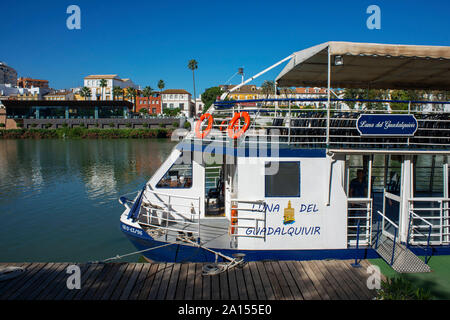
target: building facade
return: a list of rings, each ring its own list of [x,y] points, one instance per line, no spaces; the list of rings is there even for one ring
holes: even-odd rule
[[[161,98],[158,94],[157,96],[143,97],[136,97],[136,112],[143,112],[143,109],[146,109],[148,114],[154,115],[159,114],[161,114],[162,110],[161,109]]]
[[[74,97],[74,93],[71,91],[59,91],[51,93],[50,93],[44,96],[44,100],[49,101],[62,101],[75,100]]]
[[[48,80],[34,79],[30,78],[26,78],[20,77],[17,81],[17,85],[18,87],[27,88],[37,87],[44,88],[49,88],[49,82]]]
[[[122,79],[115,74],[113,75],[90,75],[84,78],[84,86],[91,89],[91,96],[90,100],[114,100],[113,91],[113,87],[119,87],[123,89],[130,87],[136,89],[140,89],[129,79]],[[106,87],[101,88],[100,83],[102,79],[106,80]]]
[[[261,89],[255,85],[243,85],[243,86],[232,92],[228,95],[228,98],[235,100],[241,100],[260,99]],[[233,89],[237,85],[221,85],[219,86],[223,92]]]
[[[9,66],[5,63],[4,62],[0,62],[0,84],[9,84],[13,86],[17,85],[17,74],[16,70]]]
[[[168,89],[161,92],[162,113],[166,109],[173,109],[180,108],[180,113],[187,117],[191,117],[195,111],[193,110],[194,104],[191,99],[191,94],[183,89]]]

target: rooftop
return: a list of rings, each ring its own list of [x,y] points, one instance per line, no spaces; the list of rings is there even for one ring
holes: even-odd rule
[[[189,95],[191,94],[187,91],[183,89],[167,89],[163,91],[162,90],[162,94],[189,94]]]

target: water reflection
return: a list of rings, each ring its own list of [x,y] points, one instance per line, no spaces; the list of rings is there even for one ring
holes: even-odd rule
[[[137,191],[151,176],[172,150],[174,143],[168,140],[0,140],[0,216],[2,220],[0,227],[0,261],[85,261],[96,260],[120,253],[135,250],[118,229],[118,218],[123,209],[116,199],[122,194]]]

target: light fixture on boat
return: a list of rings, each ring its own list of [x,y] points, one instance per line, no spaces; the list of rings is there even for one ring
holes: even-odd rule
[[[339,55],[337,55],[336,57],[335,55],[335,60],[334,62],[335,66],[340,66],[344,64],[343,57]]]

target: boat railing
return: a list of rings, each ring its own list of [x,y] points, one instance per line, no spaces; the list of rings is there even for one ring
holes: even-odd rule
[[[397,237],[399,229],[399,226],[385,215],[379,211],[377,211],[378,215],[382,217],[381,225],[378,221],[378,226],[376,234],[375,247],[377,250],[380,243],[380,239],[382,235],[383,235],[392,240],[393,242],[392,250],[392,254],[390,264],[392,266],[394,261],[396,245],[397,243]],[[387,225],[391,225],[394,229],[394,233],[393,235],[385,230],[386,223],[387,221]]]
[[[261,200],[256,201],[252,201],[237,199],[231,199],[231,213],[229,229],[229,234],[233,241],[237,241],[238,238],[253,238],[266,240],[267,226],[267,206],[265,202]]]
[[[408,233],[408,243],[412,245],[437,245],[450,244],[450,198],[436,197],[417,197],[415,198],[408,199],[410,218],[410,229]]]
[[[359,245],[371,245],[372,235],[372,205],[373,203],[371,198],[348,198],[348,221],[347,226],[348,230],[347,234],[348,244],[352,246]]]
[[[209,110],[214,119],[211,133],[202,139],[197,138],[194,132],[187,135],[187,139],[201,140],[202,142],[229,140],[227,132],[227,125],[236,112],[244,111],[249,113],[251,120],[250,128],[240,138],[240,143],[257,144],[262,139],[268,140],[272,143],[278,143],[301,147],[326,147],[371,148],[441,148],[450,144],[450,113],[443,111],[450,107],[450,102],[443,101],[416,101],[332,99],[330,110],[323,106],[314,106],[303,108],[299,104],[307,102],[318,103],[324,103],[325,99],[268,99],[266,100],[247,100],[218,102]],[[418,127],[414,135],[408,136],[361,136],[356,124],[359,116],[364,114],[407,114],[412,115],[416,118]],[[344,109],[342,105],[351,101],[366,104],[365,108],[353,109]],[[392,110],[387,106],[392,103],[397,105],[403,103],[406,109]],[[382,103],[383,107],[370,105]]]
[[[180,234],[186,234],[198,241],[200,237],[201,199],[201,197],[192,197],[154,191],[147,186],[146,192],[144,192],[141,209],[138,219],[140,224],[150,228],[159,230],[165,234],[166,239],[171,234],[175,237]]]
[[[409,246],[409,243],[411,230],[415,231],[415,235],[417,236],[418,235],[425,238],[426,240],[426,247],[422,247],[425,251],[426,255],[425,256],[425,263],[428,263],[428,257],[431,256],[430,239],[433,226],[432,224],[412,211],[409,211],[409,220],[407,238],[406,245]],[[414,224],[414,219],[418,219],[422,222],[426,224],[425,225],[421,225],[419,226]],[[427,228],[424,233],[418,230],[421,226]]]

